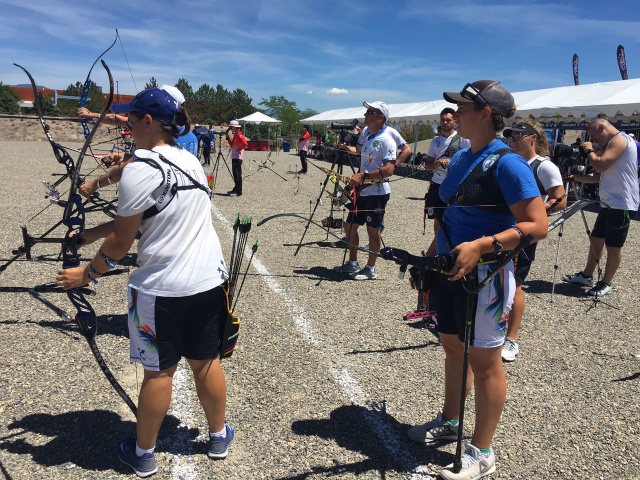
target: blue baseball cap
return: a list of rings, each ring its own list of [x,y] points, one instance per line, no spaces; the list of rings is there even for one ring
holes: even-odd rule
[[[127,104],[116,104],[112,106],[113,113],[123,113],[133,111],[144,115],[148,114],[153,118],[168,124],[172,124],[175,116],[180,112],[179,104],[176,99],[166,91],[158,88],[149,88],[137,94],[131,102]]]

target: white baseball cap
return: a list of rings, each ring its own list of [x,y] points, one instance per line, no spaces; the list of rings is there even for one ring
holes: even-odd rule
[[[174,86],[168,85],[162,85],[159,89],[163,90],[171,95],[178,103],[180,105],[184,104],[186,100],[185,99],[184,95],[179,91],[179,89]]]
[[[375,109],[381,112],[385,118],[385,120],[389,120],[389,110],[387,105],[383,102],[379,101],[374,101],[376,102],[363,102],[363,106],[368,109],[368,108]]]

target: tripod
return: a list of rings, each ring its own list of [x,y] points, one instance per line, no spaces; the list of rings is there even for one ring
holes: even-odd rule
[[[560,245],[563,235],[564,224],[566,220],[579,211],[581,215],[585,230],[590,243],[590,249],[592,249],[591,240],[591,232],[583,209],[590,205],[600,203],[596,200],[587,200],[578,198],[577,194],[578,190],[575,181],[568,180],[565,185],[565,191],[569,192],[571,188],[576,195],[577,201],[571,206],[566,209],[559,219],[549,224],[548,233],[560,225],[556,250],[552,283],[551,298],[550,300],[553,304],[553,299],[556,281],[556,277],[559,266],[558,262],[559,258]],[[599,259],[597,259],[598,269],[598,276],[600,276],[601,269],[599,263]]]
[[[336,171],[341,174],[343,174],[343,167],[345,160],[348,161],[350,167],[353,173],[355,173],[355,168],[347,152],[336,150],[337,154],[333,157],[330,169]],[[294,255],[295,257],[301,248],[302,244],[319,204],[321,203],[321,199],[324,194],[327,184],[331,178],[327,175],[321,187],[321,191],[316,200],[316,202],[305,228]],[[330,219],[333,220],[334,204],[333,199],[331,202]],[[336,183],[332,197],[336,197],[338,192],[339,187]],[[331,220],[326,228],[331,228]],[[327,239],[328,237],[328,231],[327,233]]]
[[[289,181],[287,179],[272,169],[267,163],[271,163],[271,165],[275,165],[274,161],[270,160],[270,157],[272,152],[268,152],[267,157],[264,162],[258,165],[257,169],[254,173],[259,173],[262,169],[266,169],[270,171],[285,181]],[[250,176],[254,174],[252,172],[244,177],[245,179]]]
[[[220,160],[222,159],[228,171],[233,179],[233,175],[226,159],[221,151],[222,141],[223,132],[215,132],[219,136],[218,141],[218,150],[216,159],[213,166],[212,173],[214,176],[214,188],[212,188],[212,192],[215,188],[215,184],[217,183],[219,166],[220,166]]]

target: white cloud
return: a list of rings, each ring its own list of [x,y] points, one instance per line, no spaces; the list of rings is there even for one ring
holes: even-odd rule
[[[307,90],[309,91],[304,92],[309,95],[313,95],[315,93],[311,90]]]
[[[336,95],[348,95],[349,93],[350,92],[346,89],[334,88],[336,87],[334,87],[327,91],[327,94]]]

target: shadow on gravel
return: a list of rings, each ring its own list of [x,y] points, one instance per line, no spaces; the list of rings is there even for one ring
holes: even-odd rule
[[[635,380],[640,378],[640,372],[638,372],[634,374],[626,377],[624,377],[617,379],[612,380],[612,382],[619,382],[626,381]]]
[[[294,274],[304,276],[312,280],[340,282],[340,273],[334,272],[333,269],[322,266],[315,266],[308,269],[293,269]],[[342,276],[342,280],[349,280],[349,274],[343,272]]]
[[[97,335],[112,335],[122,337],[128,337],[127,315],[99,315],[97,318]],[[16,320],[9,319],[0,321],[1,325],[26,324],[32,324],[44,328],[49,328],[70,337],[78,335],[77,339],[82,337],[75,322],[66,322],[62,320],[42,320],[38,321],[30,320]],[[75,315],[75,312],[70,312],[71,316]]]
[[[57,415],[45,414],[37,414],[29,415],[8,425],[7,430],[18,430],[0,440],[0,450],[19,455],[30,455],[34,462],[47,467],[58,466],[71,469],[77,467],[89,471],[99,471],[114,470],[124,472],[129,472],[128,468],[120,463],[117,456],[118,445],[126,436],[135,436],[135,422],[124,420],[116,413],[103,410],[75,411]],[[191,429],[186,433],[192,442],[176,442],[169,445],[163,445],[162,451],[168,451],[174,454],[193,454],[193,442],[199,434],[198,429]],[[179,430],[180,422],[176,417],[168,416],[164,420],[160,434],[161,438]],[[33,438],[38,444],[32,444],[23,437]],[[201,450],[206,452],[206,444],[203,441]],[[185,432],[181,430],[181,436],[185,437]]]
[[[339,464],[334,461],[333,465],[312,467],[310,471],[281,478],[279,480],[305,479],[318,475],[358,475],[373,471],[378,472],[381,478],[386,478],[388,472],[411,473],[419,467],[431,463],[445,466],[453,461],[453,455],[433,448],[427,448],[423,445],[414,444],[406,436],[406,431],[412,426],[400,423],[392,416],[387,413],[384,402],[367,407],[352,405],[340,407],[332,411],[328,419],[315,419],[295,421],[292,425],[292,430],[296,435],[315,436],[328,440],[334,440],[340,447],[359,454],[367,458],[359,462],[344,464]]]
[[[554,295],[561,295],[569,297],[584,297],[585,295],[586,289],[578,285],[565,282],[560,279],[555,286]],[[527,280],[523,286],[523,291],[532,294],[548,294],[550,298],[552,287],[552,282],[544,280]]]
[[[439,341],[431,341],[424,344],[407,346],[395,347],[391,347],[383,349],[371,350],[354,350],[350,352],[346,352],[347,355],[363,354],[380,353],[390,353],[400,351],[416,350],[424,348],[434,347],[438,347],[441,345]]]

